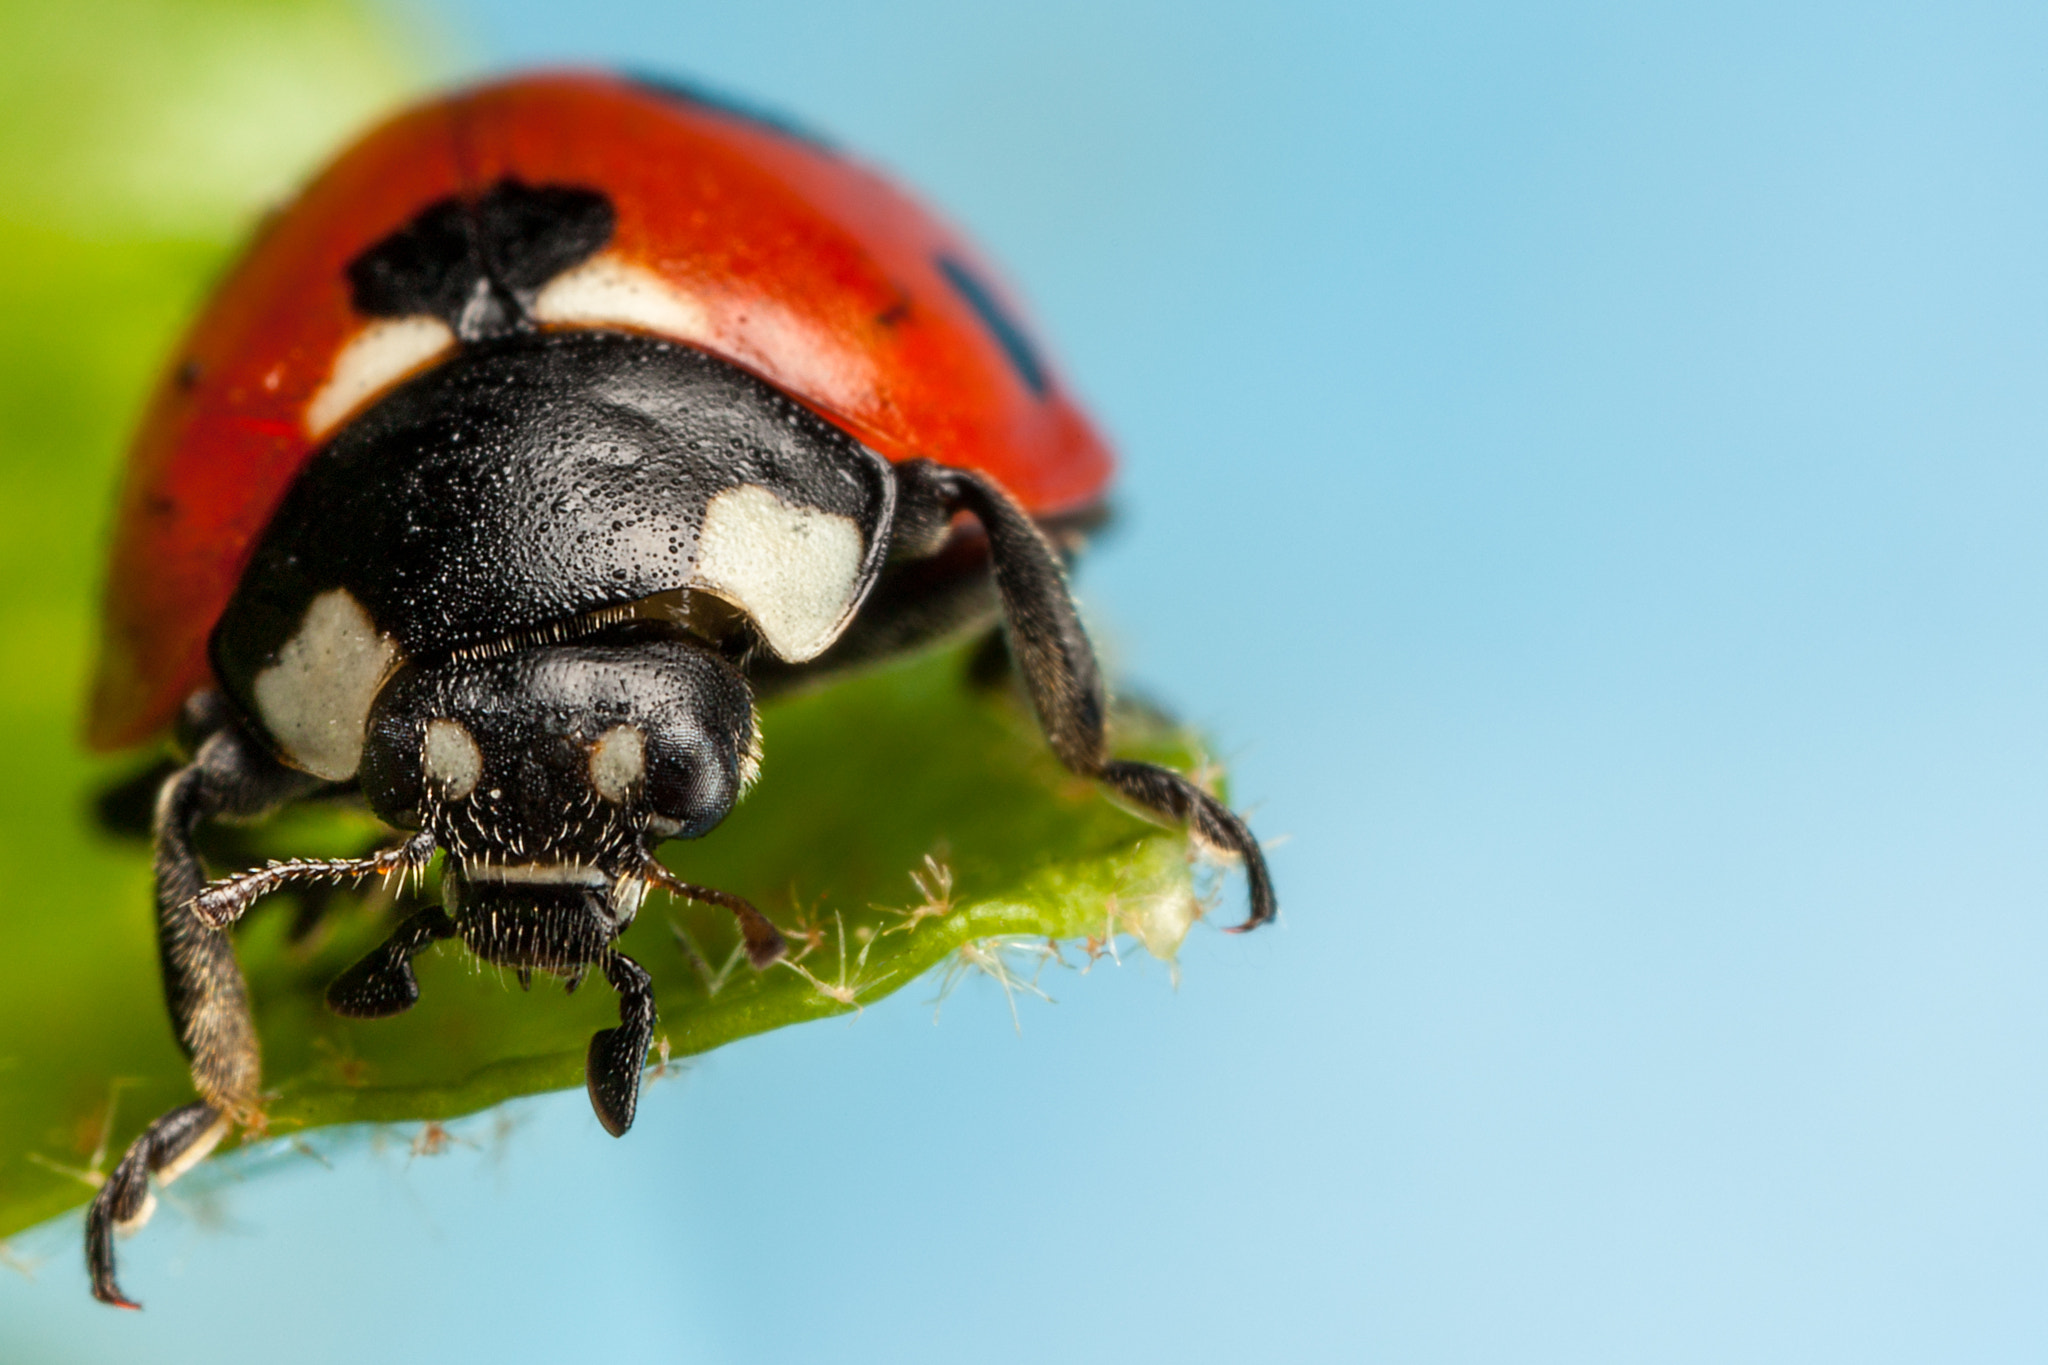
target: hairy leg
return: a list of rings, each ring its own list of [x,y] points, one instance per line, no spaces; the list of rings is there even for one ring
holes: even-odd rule
[[[155,852],[159,955],[167,1006],[179,1045],[188,1058],[201,1103],[184,1105],[159,1119],[136,1140],[94,1199],[87,1218],[87,1256],[95,1297],[116,1306],[139,1307],[121,1293],[115,1280],[112,1235],[117,1225],[130,1229],[146,1221],[152,1206],[147,1183],[151,1174],[167,1182],[209,1151],[231,1125],[254,1119],[259,1096],[260,1056],[243,980],[227,933],[204,922],[194,906],[207,881],[192,840],[200,824],[213,819],[258,817],[317,788],[318,780],[281,766],[239,729],[227,724],[201,740],[192,762],[165,778],[156,805]]]

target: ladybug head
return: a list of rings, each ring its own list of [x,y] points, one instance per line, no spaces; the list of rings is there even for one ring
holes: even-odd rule
[[[655,843],[701,836],[722,821],[758,766],[752,696],[737,670],[709,648],[671,638],[618,642],[536,644],[484,657],[466,656],[401,669],[382,690],[371,712],[361,771],[363,794],[379,816],[396,825],[426,830],[450,855],[444,894],[460,920],[489,911],[516,913],[594,905],[615,927],[632,918]]]

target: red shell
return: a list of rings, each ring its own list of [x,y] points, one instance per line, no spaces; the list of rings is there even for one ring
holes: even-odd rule
[[[206,643],[266,522],[319,443],[306,433],[305,411],[346,341],[366,323],[352,308],[344,269],[357,255],[438,199],[477,192],[503,178],[598,188],[612,198],[618,220],[608,253],[652,272],[702,305],[712,330],[690,340],[769,381],[893,460],[924,456],[990,473],[1036,514],[1075,510],[1100,499],[1113,473],[1110,452],[1057,382],[1035,394],[984,320],[934,263],[939,255],[977,263],[973,250],[948,226],[871,171],[830,151],[733,112],[596,73],[531,75],[461,93],[402,113],[355,144],[263,229],[188,334],[138,433],[121,493],[87,738],[100,749],[131,745],[164,730],[187,695],[211,682]]]

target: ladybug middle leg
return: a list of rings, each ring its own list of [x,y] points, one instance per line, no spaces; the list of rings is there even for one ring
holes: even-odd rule
[[[900,518],[907,527],[928,527],[962,511],[975,517],[988,536],[992,568],[1010,648],[1052,749],[1069,769],[1104,783],[1130,803],[1187,829],[1206,849],[1244,865],[1250,889],[1250,914],[1238,930],[1254,928],[1274,918],[1278,908],[1263,853],[1246,824],[1226,806],[1180,773],[1152,764],[1111,758],[1107,734],[1107,695],[1096,658],[1073,603],[1058,552],[1030,516],[994,482],[973,471],[916,459],[896,466]]]

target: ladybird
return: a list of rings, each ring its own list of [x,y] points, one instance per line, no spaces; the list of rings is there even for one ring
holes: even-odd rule
[[[120,497],[88,736],[106,750],[175,735],[182,762],[157,789],[153,839],[160,955],[169,1014],[200,1097],[151,1123],[97,1192],[86,1221],[93,1294],[120,1307],[112,1234],[148,1218],[151,1176],[166,1183],[260,1113],[260,1049],[228,929],[271,889],[420,871],[441,850],[441,897],[330,985],[328,1006],[350,1018],[395,1016],[418,998],[412,956],[451,938],[486,962],[575,981],[594,968],[618,994],[619,1023],[590,1041],[586,1085],[597,1118],[615,1136],[630,1128],[657,1015],[648,975],[617,943],[652,885],[732,910],[757,968],[783,952],[777,928],[740,897],[681,881],[654,857],[662,842],[708,835],[741,797],[760,763],[755,701],[782,686],[999,625],[1048,741],[1062,763],[1247,869],[1251,928],[1277,909],[1261,848],[1240,818],[1179,772],[1110,755],[1103,680],[1067,588],[1063,560],[1104,504],[1113,460],[973,248],[926,209],[831,145],[684,88],[594,72],[526,74],[420,105],[367,134],[267,223],[185,338],[140,428]],[[257,820],[303,798],[354,793],[400,837],[367,858],[287,861],[209,881],[193,841],[209,822]]]

